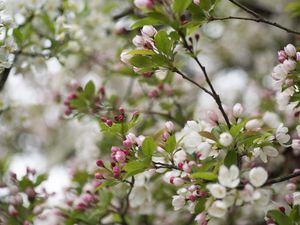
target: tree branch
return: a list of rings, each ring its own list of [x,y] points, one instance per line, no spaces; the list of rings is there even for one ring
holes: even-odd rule
[[[270,21],[263,18],[262,16],[250,9],[238,2],[234,0],[227,0],[229,1],[235,5],[249,14],[255,17],[256,18],[252,18],[240,17],[232,16],[221,18],[217,18],[213,17],[212,16],[211,21],[218,20],[234,20],[232,19],[239,20],[243,20],[252,21],[260,23],[264,23],[278,28],[292,34],[300,35],[300,33],[299,31],[295,31],[289,28],[287,28],[275,22]]]
[[[199,66],[203,73],[205,77],[205,79],[211,90],[210,94],[214,99],[220,111],[224,118],[228,128],[230,129],[231,128],[231,124],[227,115],[222,105],[222,103],[220,97],[215,90],[210,80],[206,70],[205,66],[203,66],[197,57],[194,53],[192,49],[193,48],[190,48],[186,40],[186,38],[184,34],[180,31],[179,30],[179,34],[183,42],[184,46],[190,53],[192,57],[196,62]]]

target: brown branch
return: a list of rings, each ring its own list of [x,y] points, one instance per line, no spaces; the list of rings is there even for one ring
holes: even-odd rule
[[[222,105],[222,103],[220,97],[215,90],[210,80],[206,70],[205,66],[203,66],[197,57],[194,53],[192,49],[188,44],[186,40],[186,38],[183,32],[179,31],[179,34],[183,42],[184,46],[190,53],[192,57],[196,62],[199,66],[203,73],[205,77],[205,79],[211,90],[211,94],[210,94],[214,99],[220,111],[224,118],[228,128],[230,129],[231,128],[231,124],[227,115]]]
[[[255,17],[256,18],[252,18],[240,17],[232,16],[221,18],[216,18],[214,17],[210,18],[210,21],[219,20],[238,20],[253,21],[259,23],[264,23],[278,28],[292,34],[300,35],[300,33],[299,31],[295,31],[289,28],[287,28],[275,22],[270,21],[263,18],[262,16],[250,9],[238,2],[234,0],[227,0],[229,1],[249,14]]]
[[[261,186],[263,187],[278,183],[282,182],[287,181],[292,178],[299,177],[300,175],[300,170],[299,172],[295,172],[287,175],[278,177],[276,178],[270,179],[264,184]],[[242,184],[238,186],[237,189],[243,189],[245,186],[245,184]]]

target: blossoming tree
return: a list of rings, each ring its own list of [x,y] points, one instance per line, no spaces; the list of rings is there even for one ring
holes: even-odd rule
[[[77,1],[73,0],[37,1],[1,2],[1,67],[0,88],[3,92],[1,110],[3,149],[0,162],[0,223],[9,225],[52,224],[108,225],[113,224],[130,225],[171,224],[185,225],[244,224],[300,225],[300,127],[299,123],[300,105],[299,85],[300,63],[300,51],[296,47],[300,37],[299,18],[300,6],[297,1],[288,4],[287,9],[294,18],[282,19],[287,25],[274,21],[274,8],[260,3],[234,0],[142,0],[126,1],[122,7],[118,1]],[[47,160],[55,158],[43,172],[28,167],[22,176],[10,169],[15,157],[12,152],[18,148],[27,154],[35,149],[48,149]],[[58,202],[50,203],[57,194],[47,190],[50,182],[60,183],[59,174],[54,174],[54,179],[48,180],[47,169],[51,168],[51,163],[61,165],[70,173],[68,186],[62,188]],[[18,75],[24,77],[24,81],[38,89],[25,106],[18,106],[11,97],[12,89],[20,96],[27,92],[19,86],[11,86]],[[218,86],[214,75],[223,68],[235,68],[235,63],[250,74],[241,90],[231,77],[221,76]],[[254,36],[252,31],[250,40],[245,40],[252,26],[259,27]],[[228,33],[229,41],[221,39],[225,32],[224,25]],[[89,124],[87,131],[83,131],[79,124]],[[226,85],[230,88],[221,94],[219,90]],[[280,44],[281,48],[275,60],[276,49]],[[15,144],[12,140],[12,133],[16,133]],[[234,90],[239,90],[238,94],[232,97]],[[211,101],[210,108],[206,107],[205,103]],[[230,27],[230,21],[239,23]],[[268,47],[270,52],[270,60],[263,61],[268,58]],[[241,53],[243,48],[247,49],[246,54]]]

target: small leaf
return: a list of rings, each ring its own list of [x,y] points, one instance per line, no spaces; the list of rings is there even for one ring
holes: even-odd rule
[[[39,186],[40,184],[46,180],[47,180],[48,176],[46,174],[42,174],[38,176],[37,177],[35,182],[35,186]]]
[[[148,67],[152,67],[153,65],[153,63],[150,57],[146,56],[137,55],[135,56],[130,59],[129,60],[130,64],[134,66],[139,68]]]
[[[171,54],[172,50],[172,42],[169,38],[167,33],[166,32],[166,31],[161,30],[155,35],[154,40],[155,45],[158,50],[163,53],[167,55],[168,57]]]
[[[142,161],[132,161],[128,163],[124,166],[124,170],[127,172],[126,177],[134,176],[135,175],[143,172],[147,169],[151,162],[152,161],[148,158]]]
[[[136,50],[132,50],[128,52],[127,53],[127,54],[134,55],[155,55],[155,52],[151,51],[153,50],[141,49],[134,49]]]
[[[215,173],[209,172],[197,172],[190,175],[192,176],[190,177],[194,178],[198,178],[210,181],[213,181],[217,179],[217,175]]]
[[[157,148],[157,146],[153,138],[152,137],[149,137],[145,138],[142,144],[142,151],[145,156],[150,157],[151,157],[156,150]]]
[[[168,138],[165,143],[165,150],[169,153],[171,153],[175,150],[176,146],[176,139],[174,135],[172,135],[169,137]]]
[[[179,16],[181,16],[183,13],[189,6],[192,2],[192,0],[175,0],[173,4],[173,8],[172,6],[174,12]]]
[[[237,161],[238,155],[236,151],[232,150],[228,151],[228,152],[224,160],[224,162],[225,166],[229,168],[232,165],[237,165]]]
[[[288,216],[281,212],[277,210],[270,210],[268,213],[269,216],[276,221],[277,224],[278,222],[278,225],[293,225],[293,222],[292,221]]]
[[[105,180],[102,184],[95,188],[94,192],[95,190],[95,192],[105,187],[108,187],[113,186],[119,183],[118,182],[117,180]]]
[[[202,131],[198,133],[201,135],[201,136],[206,138],[217,142],[217,140],[215,136],[211,133],[206,131]]]
[[[89,81],[86,85],[84,89],[84,94],[87,99],[92,99],[90,98],[94,97],[95,93],[95,86],[93,82],[94,81]]]

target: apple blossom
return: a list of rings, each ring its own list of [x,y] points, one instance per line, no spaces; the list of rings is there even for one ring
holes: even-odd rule
[[[297,52],[296,56],[296,60],[299,61],[300,61],[300,52]]]
[[[134,0],[134,5],[139,8],[142,9],[151,9],[154,5],[154,0]]]
[[[233,116],[237,118],[242,116],[243,112],[244,112],[244,108],[243,107],[240,103],[236,103],[233,107]]]
[[[183,208],[186,202],[185,198],[183,196],[177,195],[175,196],[173,196],[172,204],[174,208],[175,212],[176,211],[180,209]]]
[[[283,65],[284,69],[289,72],[294,70],[296,69],[296,65],[297,65],[295,61],[290,59],[286,60],[285,60],[282,65]]]
[[[149,25],[145,25],[145,27],[144,25],[141,31],[141,33],[145,36],[150,38],[154,37],[157,32],[157,31],[153,26]]]
[[[167,130],[170,134],[174,129],[174,125],[172,121],[167,121],[165,124],[166,131]]]
[[[288,44],[285,48],[284,46],[284,50],[289,57],[295,57],[295,56],[297,52],[297,51],[294,45],[290,44]]]
[[[232,144],[233,140],[233,138],[230,133],[224,132],[226,133],[222,133],[220,136],[219,140],[220,144],[226,147],[227,147]]]
[[[197,225],[204,225],[206,221],[206,214],[203,212],[199,214],[195,217],[195,221],[199,224]]]
[[[256,119],[251,119],[253,120],[248,121],[245,126],[246,129],[249,130],[255,131],[259,129],[260,128],[262,124],[260,120]]]
[[[260,187],[261,186],[266,182],[268,178],[268,174],[266,170],[262,167],[256,167],[252,169],[251,168],[249,175],[249,177],[250,183],[256,187]]]
[[[222,165],[219,170],[218,179],[220,183],[220,184],[226,187],[233,188],[237,187],[240,182],[239,175],[239,170],[237,166],[233,165],[231,165],[229,169],[226,166]]]
[[[226,215],[227,211],[227,207],[225,203],[222,201],[218,200],[214,202],[213,203],[208,210],[208,214],[213,217],[220,218],[224,217]]]
[[[213,197],[218,198],[216,199],[221,199],[225,197],[226,195],[226,188],[223,186],[219,184],[210,184],[208,185],[207,186],[207,187],[211,193]]]
[[[293,195],[293,205],[300,205],[300,192],[294,192]]]
[[[267,157],[277,157],[279,153],[278,153],[277,149],[271,146],[265,146],[261,148],[258,148],[260,147],[254,149],[253,151],[255,156],[257,157],[259,156],[261,160],[265,163],[267,163],[268,160]]]

